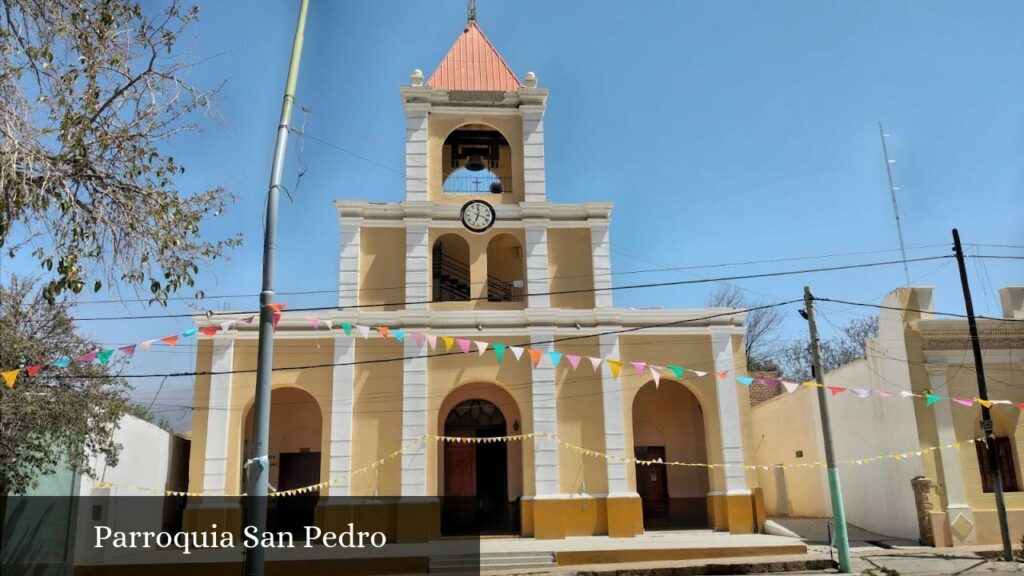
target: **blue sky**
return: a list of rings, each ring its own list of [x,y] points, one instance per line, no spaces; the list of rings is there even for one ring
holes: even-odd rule
[[[912,257],[947,254],[951,228],[958,227],[966,243],[1024,246],[1024,34],[1024,2],[616,2],[480,0],[478,22],[520,78],[532,70],[551,92],[545,124],[548,200],[556,202],[614,201],[612,236],[614,271],[894,249],[898,246],[876,122],[885,122],[908,246]],[[398,91],[415,67],[430,75],[466,22],[464,1],[331,2],[312,0],[298,91],[295,125],[350,152],[292,138],[284,181],[295,201],[282,197],[277,276],[278,292],[337,289],[338,227],[332,201],[337,198],[392,202],[403,200],[404,122]],[[298,2],[221,0],[204,4],[188,48],[205,62],[192,73],[195,83],[210,86],[226,81],[217,104],[221,119],[203,121],[205,132],[176,141],[173,154],[189,169],[178,184],[187,191],[224,183],[239,201],[204,229],[213,238],[243,230],[246,245],[202,273],[200,286],[208,295],[249,294],[205,303],[207,308],[255,309],[260,285],[263,210],[275,131]],[[805,283],[821,296],[875,302],[904,281],[901,267],[892,267],[739,282],[753,297],[770,301],[800,297]],[[616,277],[616,284],[696,278],[893,259],[898,251],[814,260]],[[969,264],[978,313],[1000,314],[995,288],[1024,281],[1019,260],[991,260]],[[187,319],[81,323],[103,343],[127,343],[163,336],[190,327]],[[915,284],[935,286],[938,310],[963,311],[955,264],[946,260],[911,265]],[[713,285],[616,292],[617,306],[700,307]],[[129,369],[142,372],[194,369],[188,346],[139,354]],[[191,379],[168,380],[155,408],[186,426]],[[79,316],[145,314],[143,305],[82,304]],[[780,339],[806,338],[806,327],[791,306]],[[332,305],[335,294],[279,297],[293,306]],[[822,309],[836,324],[871,312],[832,305]],[[148,403],[159,380],[140,382],[136,397]],[[982,253],[1021,255],[1024,251],[991,247]],[[299,161],[308,168],[296,189]],[[189,311],[178,301],[167,312]]]

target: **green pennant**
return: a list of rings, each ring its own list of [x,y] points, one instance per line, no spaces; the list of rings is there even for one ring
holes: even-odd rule
[[[669,365],[665,367],[669,369],[674,373],[676,379],[682,379],[685,369],[683,366],[673,365]]]
[[[495,343],[491,345],[494,350],[495,355],[499,364],[502,364],[506,349],[506,345],[499,343]]]
[[[96,358],[100,364],[106,364],[114,353],[116,349],[106,349],[97,353]]]
[[[926,406],[929,406],[943,399],[943,397],[931,394],[926,395]]]
[[[352,328],[353,326],[351,323],[347,322],[343,322],[341,325],[346,335],[351,335]]]

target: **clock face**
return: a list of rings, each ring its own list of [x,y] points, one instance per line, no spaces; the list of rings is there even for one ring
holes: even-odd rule
[[[493,207],[485,201],[479,200],[472,200],[464,205],[461,211],[461,219],[465,227],[470,230],[476,232],[483,232],[487,230],[494,224],[495,218],[495,212]]]

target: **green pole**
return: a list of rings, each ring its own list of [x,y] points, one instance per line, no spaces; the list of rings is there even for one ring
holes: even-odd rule
[[[275,312],[270,306],[274,300],[274,269],[277,238],[277,223],[279,192],[295,90],[298,76],[308,4],[308,0],[301,1],[277,135],[269,185],[265,225],[262,289],[260,296],[260,316],[257,367],[254,407],[253,454],[246,467],[245,525],[253,527],[260,535],[266,531],[269,469],[269,437],[273,347],[273,320]],[[264,576],[265,551],[261,545],[245,549],[244,572],[245,576]]]
[[[845,514],[842,497],[839,473],[835,463],[827,398],[824,386],[824,376],[821,364],[819,343],[813,307],[813,297],[809,287],[804,287],[805,314],[809,326],[811,351],[815,378],[818,385],[817,389],[825,452],[831,501],[835,530],[835,541],[838,551],[840,572],[848,574],[851,570],[851,559]]]

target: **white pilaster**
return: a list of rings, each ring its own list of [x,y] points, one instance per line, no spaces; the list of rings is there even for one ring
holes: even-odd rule
[[[419,441],[426,432],[427,358],[421,356],[426,356],[426,343],[417,344],[412,337],[404,340],[404,356],[411,358],[404,361],[402,439],[403,446],[409,443]],[[401,496],[426,496],[425,442],[421,441],[402,453]]]
[[[557,413],[556,402],[555,369],[546,359],[542,359],[540,365],[532,369],[533,426],[534,432],[557,437]],[[537,497],[553,496],[560,494],[559,481],[559,467],[558,444],[550,439],[541,437],[534,440],[535,493]],[[533,339],[544,341],[553,339],[553,334],[538,334],[532,335]]]
[[[202,491],[209,495],[224,495],[226,491],[226,477],[231,390],[232,384],[232,374],[219,372],[230,372],[233,368],[234,337],[215,336],[213,340],[211,370],[209,398],[208,402],[206,448]]]
[[[943,472],[942,484],[946,494],[947,504],[947,519],[951,527],[950,534],[954,546],[965,544],[976,543],[973,513],[967,502],[963,471],[959,451],[955,449],[941,449],[940,454]],[[943,446],[957,443],[952,411],[952,402],[935,402],[932,406],[937,430],[939,444]],[[941,390],[947,385],[946,365],[926,365],[929,377],[930,387],[936,393],[947,394]],[[958,520],[962,516],[965,520]]]
[[[620,380],[613,378],[609,372],[601,370],[605,444],[605,451],[611,458],[606,458],[609,496],[636,496],[636,492],[627,488],[627,463],[614,459],[627,457],[625,442],[624,415]],[[614,334],[604,334],[599,337],[601,356],[619,359],[618,337]]]
[[[415,103],[405,103],[406,119],[406,200],[413,201],[424,201],[428,199],[428,173],[427,154],[428,132],[428,118],[429,104]]]
[[[352,424],[354,373],[355,339],[344,336],[336,336],[335,341],[332,392],[331,441],[330,448],[329,479],[339,479],[329,487],[329,496],[349,496],[350,480],[347,476],[351,471]]]
[[[411,310],[420,309],[425,310],[428,306],[428,263],[429,259],[428,232],[428,225],[426,221],[407,221],[406,228],[406,277],[405,308]]]
[[[545,308],[550,307],[550,298],[548,294],[550,290],[546,221],[526,221],[526,268],[528,299],[527,304],[529,308]]]
[[[543,121],[544,111],[544,105],[528,105],[524,104],[519,107],[522,113],[524,150],[523,155],[524,181],[524,202],[546,202],[545,184],[544,133]]]
[[[355,307],[358,303],[360,243],[360,233],[362,225],[362,218],[341,217],[341,226],[340,256],[339,269],[339,307]]]
[[[725,482],[724,489],[726,494],[749,494],[745,476],[740,423],[738,395],[732,343],[733,328],[729,326],[713,326],[709,328],[711,335],[715,372],[728,371],[726,379],[715,378],[722,452],[721,461],[725,464],[724,473]]]
[[[592,245],[592,258],[593,280],[595,290],[594,295],[595,308],[609,308],[613,307],[611,285],[612,287],[609,237],[609,228],[608,221],[593,223],[591,227]]]

